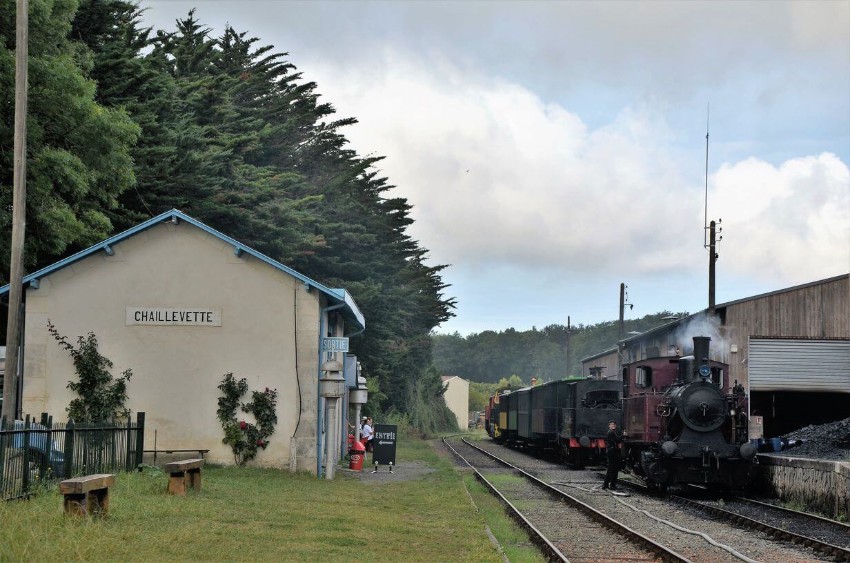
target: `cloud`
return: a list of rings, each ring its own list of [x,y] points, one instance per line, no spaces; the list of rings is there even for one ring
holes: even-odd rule
[[[589,275],[616,272],[657,275],[704,268],[703,231],[704,185],[693,171],[701,168],[702,146],[684,156],[664,116],[644,107],[626,107],[609,123],[591,129],[578,114],[555,103],[546,103],[527,88],[504,79],[462,69],[446,58],[422,58],[396,49],[386,51],[381,66],[368,74],[327,64],[310,64],[310,78],[318,81],[320,91],[338,107],[340,115],[356,115],[361,122],[345,133],[359,153],[384,155],[380,170],[414,206],[411,234],[430,250],[433,261],[479,267],[501,264],[563,274]],[[710,181],[711,212],[722,218],[724,266],[732,273],[792,278],[803,264],[813,280],[823,272],[846,271],[850,245],[847,166],[832,154],[791,159],[777,167],[756,158],[721,165]]]
[[[824,154],[791,159],[776,167],[753,158],[737,163],[723,165],[711,178],[717,194],[711,205],[722,218],[724,240],[719,250],[729,254],[736,273],[762,279],[777,278],[798,283],[850,271],[850,169],[833,154]]]

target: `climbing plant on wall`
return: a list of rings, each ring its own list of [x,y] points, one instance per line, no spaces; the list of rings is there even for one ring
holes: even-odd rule
[[[61,347],[66,350],[73,361],[78,377],[78,381],[69,381],[66,387],[78,394],[78,398],[72,400],[66,410],[70,419],[76,422],[99,422],[119,418],[125,418],[129,413],[125,406],[127,398],[127,385],[132,375],[132,370],[128,369],[121,373],[121,377],[114,378],[110,371],[113,366],[113,362],[98,352],[98,342],[94,332],[89,332],[86,337],[78,336],[76,348],[67,337],[59,334],[55,326],[48,320],[48,331]]]
[[[218,387],[222,394],[218,401],[217,416],[224,432],[223,442],[231,447],[237,465],[243,465],[256,457],[259,449],[266,449],[277,422],[276,408],[277,398],[277,390],[266,387],[264,391],[251,391],[251,402],[242,403],[242,398],[248,391],[248,384],[245,378],[236,380],[232,373],[226,373]],[[253,415],[254,423],[241,419],[237,420],[237,413],[240,409],[244,413]]]

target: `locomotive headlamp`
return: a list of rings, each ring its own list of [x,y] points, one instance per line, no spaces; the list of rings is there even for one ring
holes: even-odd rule
[[[699,368],[699,374],[702,378],[706,379],[710,377],[711,373],[710,368],[708,365],[701,365]]]

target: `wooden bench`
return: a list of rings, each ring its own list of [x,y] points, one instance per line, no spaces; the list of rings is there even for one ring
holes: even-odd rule
[[[190,448],[188,449],[159,449],[143,450],[144,453],[153,453],[153,465],[156,465],[157,455],[159,453],[164,453],[169,454],[178,453],[197,452],[201,458],[211,450],[207,449]]]
[[[109,504],[109,487],[115,484],[115,475],[109,474],[95,474],[65,480],[60,482],[59,489],[64,496],[64,510],[66,514],[77,516],[107,516]]]
[[[197,491],[201,491],[201,469],[205,461],[204,459],[191,459],[182,461],[168,463],[164,467],[164,471],[169,473],[168,493],[180,495],[185,495],[188,487]]]

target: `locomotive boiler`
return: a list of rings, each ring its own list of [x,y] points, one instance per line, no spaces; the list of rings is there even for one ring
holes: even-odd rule
[[[709,359],[710,337],[693,337],[694,351],[693,356],[649,358],[623,365],[625,452],[626,468],[646,481],[650,487],[664,490],[671,484],[697,484],[724,489],[741,487],[750,481],[755,469],[756,449],[748,440],[748,425],[747,400],[743,386],[727,381],[728,365]]]

